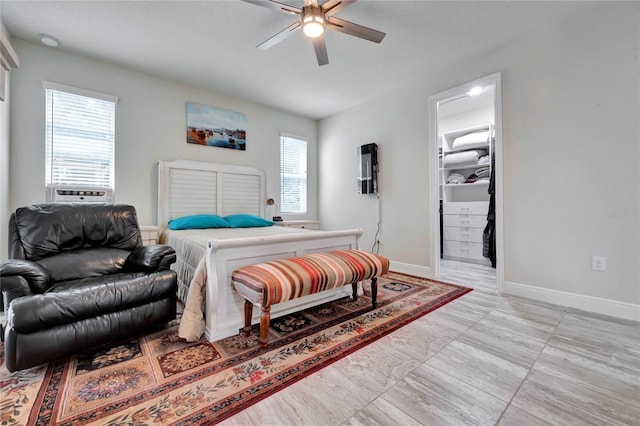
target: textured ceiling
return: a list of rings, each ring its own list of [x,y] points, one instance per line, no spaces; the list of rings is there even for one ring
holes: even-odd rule
[[[337,13],[337,17],[386,32],[387,36],[380,45],[330,30],[326,38],[330,64],[318,67],[311,41],[298,32],[267,51],[257,50],[255,46],[293,22],[295,17],[237,0],[180,1],[30,1],[0,0],[0,16],[12,36],[35,42],[43,32],[60,40],[59,49],[194,85],[316,119],[320,119],[363,102],[426,74],[433,68],[439,68],[497,48],[535,29],[590,7],[590,2],[446,2],[389,0],[383,1],[362,0]],[[288,4],[301,6],[302,0],[290,0]]]

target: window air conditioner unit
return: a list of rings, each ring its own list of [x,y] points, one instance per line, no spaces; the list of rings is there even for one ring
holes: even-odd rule
[[[109,188],[83,187],[57,186],[48,186],[46,196],[47,202],[54,203],[113,203],[113,189]]]

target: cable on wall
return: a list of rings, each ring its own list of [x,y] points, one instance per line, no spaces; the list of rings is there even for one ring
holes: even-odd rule
[[[380,242],[378,238],[378,237],[380,230],[380,222],[378,222],[377,230],[374,239],[374,243],[373,243],[371,251],[377,253],[375,254],[379,254],[380,246]]]
[[[379,237],[381,226],[381,212],[380,197],[380,193],[379,191],[377,195],[378,207],[378,218],[377,229],[374,238],[374,242],[372,246],[371,251],[377,253],[375,254],[379,254],[380,248],[380,242]]]

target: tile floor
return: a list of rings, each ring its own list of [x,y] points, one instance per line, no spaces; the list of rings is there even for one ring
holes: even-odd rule
[[[442,265],[442,280],[473,287],[474,291],[458,299],[256,404],[222,423],[226,426],[243,425],[523,425],[640,425],[640,324],[515,297],[496,295],[495,276],[491,268],[446,261]]]

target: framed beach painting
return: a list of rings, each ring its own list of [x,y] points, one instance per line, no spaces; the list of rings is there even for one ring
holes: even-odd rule
[[[246,119],[245,114],[235,112],[191,102],[187,102],[186,106],[187,116],[187,143],[201,145],[228,148],[242,151],[246,150]]]

